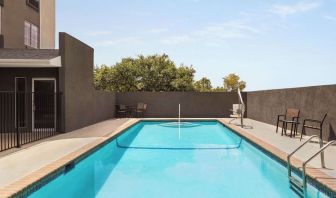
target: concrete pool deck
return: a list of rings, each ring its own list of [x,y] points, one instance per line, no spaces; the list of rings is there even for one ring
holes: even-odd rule
[[[7,186],[46,166],[76,151],[80,150],[85,146],[93,143],[98,140],[106,140],[107,136],[112,135],[116,132],[118,132],[120,127],[127,126],[132,123],[137,119],[116,119],[112,120],[109,120],[67,133],[62,134],[36,142],[30,145],[26,145],[21,149],[14,149],[6,151],[0,155],[0,170],[1,174],[0,181],[0,197],[5,197],[3,191],[3,187]]]
[[[77,159],[81,156],[119,133],[124,129],[139,121],[139,119],[115,119],[99,123],[68,133],[49,138],[34,144],[23,149],[9,154],[0,154],[0,172],[2,173],[0,179],[0,197],[7,197],[19,192],[23,189],[35,182],[43,178],[47,175],[58,170],[70,161]],[[275,133],[275,126],[270,125],[249,119],[245,119],[245,124],[254,127],[251,129],[238,127],[233,124],[228,124],[229,119],[223,118],[218,120],[239,132],[248,138],[266,145],[271,145],[271,152],[284,157],[302,143],[298,138],[290,138],[286,136],[281,136],[281,133]],[[326,164],[329,169],[320,169],[320,165],[318,156],[310,165],[330,176],[324,178],[329,182],[328,187],[336,191],[336,175],[335,171],[336,167],[336,147],[333,146],[325,152]],[[296,154],[294,157],[302,161],[310,154],[319,149],[317,144],[311,143],[304,149]],[[143,119],[146,120],[163,120],[161,119]],[[207,120],[212,118],[203,118]]]
[[[257,137],[286,153],[290,153],[303,143],[307,139],[311,136],[304,136],[302,141],[300,141],[300,136],[298,136],[291,138],[288,136],[281,136],[281,128],[279,128],[279,132],[276,134],[276,126],[271,125],[250,119],[244,119],[244,125],[248,126],[242,129],[247,133]],[[330,146],[325,152],[325,162],[326,168],[322,170],[328,174],[336,178],[336,146]],[[306,145],[295,154],[294,153],[294,157],[298,158],[299,160],[303,161],[307,159],[314,153],[320,149],[318,142],[311,142]],[[318,156],[308,164],[316,168],[321,168],[321,162],[319,156]],[[236,124],[240,124],[240,120],[236,120],[231,123]],[[227,123],[232,119],[222,119]],[[287,133],[289,134],[289,130]]]
[[[270,153],[277,158],[287,163],[287,155],[304,142],[304,141],[301,142],[299,137],[291,138],[287,136],[281,136],[281,132],[275,133],[276,127],[272,125],[267,124],[250,119],[244,119],[244,124],[246,127],[242,128],[236,125],[241,121],[237,120],[229,124],[230,118],[218,119],[218,120],[241,135]],[[323,189],[332,197],[336,197],[336,171],[335,167],[336,163],[336,146],[330,146],[325,152],[325,156],[326,168],[321,168],[321,164],[319,156],[314,159],[307,165],[306,172],[307,177],[312,179],[319,188]],[[302,170],[302,162],[307,159],[319,150],[319,144],[315,142],[310,142],[294,155],[291,160],[291,164],[298,169]],[[310,138],[306,136],[304,139]]]

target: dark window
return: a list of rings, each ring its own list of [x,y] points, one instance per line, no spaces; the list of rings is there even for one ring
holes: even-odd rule
[[[26,127],[26,106],[27,108],[26,101],[27,103],[26,96],[26,78],[22,77],[18,77],[16,79],[15,77],[16,90],[17,93],[16,96],[17,103],[16,101],[17,115],[18,123],[19,127]]]
[[[39,0],[27,0],[27,4],[33,8],[39,10]]]

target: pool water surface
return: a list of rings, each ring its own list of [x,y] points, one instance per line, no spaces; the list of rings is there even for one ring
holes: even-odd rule
[[[240,137],[217,121],[209,121],[191,122],[185,125],[171,125],[167,122],[155,122],[143,121],[131,127],[116,139],[107,144],[80,162],[70,171],[59,176],[29,196],[55,198],[79,197],[83,198],[100,197],[145,198],[200,197],[220,197],[231,198],[244,197],[255,198],[266,197],[271,198],[284,197],[289,198],[300,197],[289,188],[286,168]],[[309,185],[309,198],[322,198],[327,197]]]

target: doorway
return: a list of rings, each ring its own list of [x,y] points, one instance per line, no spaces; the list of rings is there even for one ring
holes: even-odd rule
[[[35,131],[47,130],[48,131],[56,131],[57,116],[56,115],[57,104],[56,101],[56,78],[33,78],[32,81],[32,130]]]

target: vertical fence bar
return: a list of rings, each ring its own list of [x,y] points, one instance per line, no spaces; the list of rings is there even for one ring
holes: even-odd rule
[[[20,96],[19,92],[14,93],[16,94],[16,116],[15,114],[16,118],[16,142],[17,140],[16,144],[17,143],[16,147],[19,148],[20,148],[20,140],[19,127],[20,129],[19,122],[19,107],[20,109],[19,104],[19,96]]]
[[[32,131],[32,111],[33,113],[32,108],[33,108],[32,105],[32,101],[31,97],[32,97],[31,93],[27,93],[27,105],[28,109],[27,118],[27,141],[29,142],[31,141]]]
[[[62,126],[61,101],[61,93],[44,93],[22,92],[0,92],[0,151],[10,149],[16,147],[21,147],[21,145],[35,141],[55,135],[60,131]],[[34,103],[38,104],[34,107]]]
[[[14,129],[11,120],[13,117],[13,104],[15,101],[13,102],[14,97],[12,99],[13,93],[9,93],[7,94],[6,95],[6,100],[7,100],[9,104],[8,108],[6,108],[6,114],[7,114],[5,117],[6,117],[6,124],[7,128],[6,135],[8,138],[6,138],[7,145],[6,148],[7,149],[11,147],[12,137],[12,133],[15,131],[11,131]],[[9,116],[8,117],[7,119],[7,115]]]
[[[0,151],[4,150],[3,149],[3,140],[4,138],[3,139],[4,124],[3,119],[4,121],[4,115],[3,110],[4,112],[3,98],[3,94],[0,94],[0,125],[1,123],[0,130]]]

